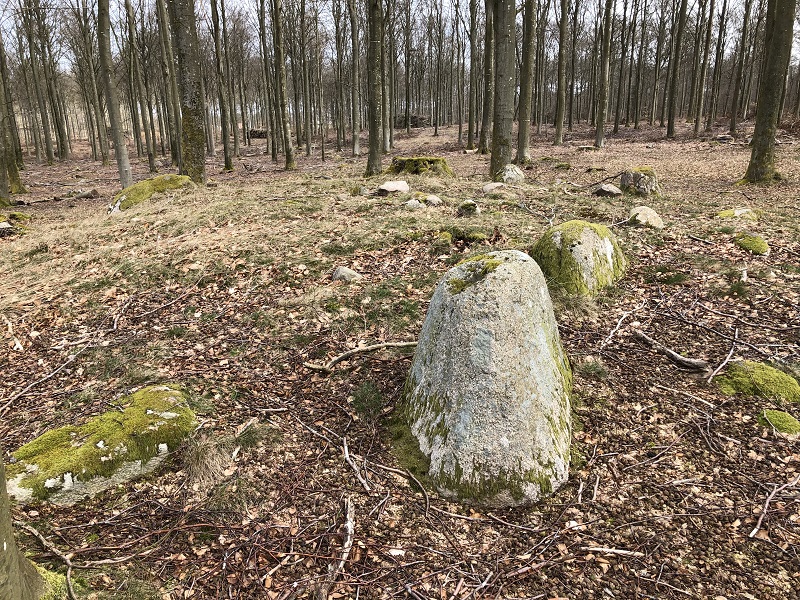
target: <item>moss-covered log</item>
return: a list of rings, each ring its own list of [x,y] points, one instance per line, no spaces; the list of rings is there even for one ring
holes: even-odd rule
[[[419,175],[431,174],[453,176],[454,174],[447,162],[445,158],[433,156],[416,156],[414,157],[395,157],[390,167],[390,171],[397,174],[404,173]]]

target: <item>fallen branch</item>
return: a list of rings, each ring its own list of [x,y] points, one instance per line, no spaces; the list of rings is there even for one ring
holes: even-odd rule
[[[71,600],[77,600],[73,588],[71,578],[73,567],[71,560],[68,556],[63,553],[51,543],[33,526],[21,521],[15,520],[14,526],[24,530],[38,539],[44,548],[63,562],[67,569],[66,575],[67,597]]]
[[[338,576],[342,571],[347,562],[353,545],[354,533],[354,511],[353,504],[348,496],[344,501],[345,513],[344,534],[344,539],[341,554],[339,560],[329,565],[327,581],[318,585],[316,590],[315,597],[319,600],[326,600]]]
[[[610,554],[633,557],[644,557],[646,554],[636,551],[632,551],[621,549],[605,547],[600,547],[584,546],[580,549],[588,552],[592,552],[606,554]]]
[[[624,320],[646,306],[648,299],[645,299],[643,302],[629,311],[625,311],[617,322],[615,327],[611,331],[608,335],[603,341],[598,348],[598,351],[601,351],[609,344],[613,337],[620,328]]]
[[[679,365],[692,370],[701,371],[705,371],[709,369],[709,364],[706,360],[689,358],[683,356],[650,337],[640,330],[634,328],[633,332],[634,336],[642,340],[650,345],[660,352],[667,356],[670,360]]]
[[[371,493],[371,489],[367,481],[362,475],[359,470],[357,466],[354,462],[349,453],[346,437],[342,437],[343,447],[343,454],[346,462],[350,465],[359,481],[365,489],[367,493]]]
[[[306,368],[328,374],[332,372],[335,365],[357,354],[371,352],[382,349],[389,348],[396,348],[413,347],[417,345],[416,341],[412,342],[387,342],[368,346],[364,346],[349,350],[333,358],[324,365],[308,362],[302,363]]]
[[[709,377],[707,381],[710,384],[715,376],[719,373],[730,360],[733,354],[735,349],[738,342],[739,329],[737,327],[735,330],[734,339],[729,352],[724,360],[713,372]]]
[[[773,484],[773,490],[767,497],[756,525],[754,529],[750,533],[748,537],[752,538],[756,536],[760,530],[764,519],[768,511],[769,505],[774,497],[780,492],[787,488],[796,486],[800,481],[800,474],[794,480],[780,486]]]

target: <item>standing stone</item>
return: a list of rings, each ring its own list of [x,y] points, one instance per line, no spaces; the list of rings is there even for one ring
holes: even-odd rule
[[[517,165],[511,164],[507,164],[503,168],[497,175],[495,179],[500,182],[510,184],[523,183],[525,179],[524,173]]]
[[[661,194],[661,189],[658,183],[656,175],[653,169],[649,167],[640,167],[623,172],[621,176],[621,189],[625,192],[645,196]]]
[[[476,216],[481,212],[480,208],[474,200],[468,199],[460,204],[457,210],[457,215],[464,217]]]
[[[605,226],[578,220],[572,220],[550,228],[529,252],[539,265],[550,283],[571,295],[594,296],[604,288],[612,284],[624,274],[627,262],[612,232]]]
[[[403,412],[411,443],[404,446],[417,450],[432,482],[443,496],[491,507],[529,505],[558,488],[567,480],[570,454],[571,424],[570,399],[571,371],[562,347],[546,283],[539,267],[527,254],[513,250],[489,253],[466,261],[448,271],[433,294],[404,391]]]

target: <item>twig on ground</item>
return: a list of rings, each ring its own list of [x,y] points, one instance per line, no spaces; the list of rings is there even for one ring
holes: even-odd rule
[[[652,346],[657,350],[665,355],[676,364],[692,370],[700,371],[704,371],[708,369],[709,365],[707,361],[700,359],[688,358],[681,355],[650,337],[640,330],[633,329],[634,336],[644,341]]]
[[[714,404],[704,399],[685,391],[675,389],[660,385],[661,384],[655,384],[654,387],[666,391],[683,395],[687,397],[698,401],[706,405],[710,408],[716,408]]]
[[[0,416],[3,416],[7,410],[15,401],[24,396],[32,389],[36,386],[50,379],[75,361],[78,356],[91,346],[87,345],[79,350],[74,354],[68,356],[67,361],[43,377],[31,383],[20,391],[11,396],[7,402],[0,408]]]
[[[688,235],[689,238],[706,244],[713,245],[714,243],[715,242],[700,237],[689,234]]]
[[[341,354],[333,358],[324,365],[308,362],[302,364],[307,368],[316,371],[320,371],[328,374],[332,372],[335,365],[357,354],[371,352],[382,349],[389,348],[396,348],[413,347],[417,345],[416,341],[412,342],[388,342],[355,348]]]
[[[728,354],[721,364],[717,367],[709,377],[707,381],[709,383],[711,383],[713,379],[724,367],[730,360],[738,343],[739,329],[736,327],[734,335],[734,340],[731,346],[730,350]]]
[[[346,437],[342,437],[343,449],[343,453],[345,460],[350,466],[356,475],[356,476],[368,494],[372,492],[371,488],[368,483],[362,475],[359,470],[357,466],[352,459],[349,453]]]
[[[67,595],[70,600],[77,600],[73,588],[71,578],[73,567],[71,559],[57,548],[42,535],[36,528],[29,524],[15,519],[14,526],[18,528],[23,529],[36,538],[42,545],[45,549],[57,557],[67,568],[66,577]]]
[[[206,274],[203,272],[191,287],[185,292],[171,301],[164,304],[149,311],[132,316],[133,319],[140,319],[153,314],[178,302],[190,294],[200,283]]]
[[[756,536],[760,530],[764,519],[768,511],[769,505],[774,497],[780,492],[788,488],[793,487],[799,483],[800,483],[800,474],[793,480],[780,486],[773,484],[773,490],[767,497],[756,525],[754,529],[750,533],[748,537],[752,538]]]
[[[607,554],[611,554],[632,557],[645,557],[644,553],[636,551],[631,551],[623,549],[604,547],[581,546],[581,550],[589,552],[593,552]]]
[[[624,320],[638,311],[645,307],[648,302],[646,298],[643,302],[629,311],[625,311],[609,334],[603,341],[598,348],[598,351],[601,351],[609,344],[613,337],[620,328]]]
[[[333,585],[346,564],[353,545],[354,533],[354,511],[353,504],[350,498],[346,497],[344,501],[345,512],[344,537],[341,554],[338,561],[329,564],[327,580],[317,586],[315,597],[319,600],[326,600]]]

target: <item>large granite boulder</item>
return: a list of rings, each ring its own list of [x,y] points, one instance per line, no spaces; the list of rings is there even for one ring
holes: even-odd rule
[[[404,390],[402,408],[405,429],[406,442],[396,446],[417,453],[416,462],[443,496],[491,507],[529,505],[561,486],[567,479],[570,454],[571,424],[570,397],[571,371],[561,344],[546,283],[539,267],[527,254],[513,250],[490,253],[467,260],[448,271],[435,289]]]
[[[578,220],[572,220],[550,228],[532,248],[530,254],[540,266],[549,283],[570,295],[594,296],[604,288],[610,286],[624,274],[627,262],[612,232],[605,226]]]
[[[69,425],[48,431],[11,454],[16,461],[7,467],[8,493],[18,501],[25,501],[34,498],[64,505],[69,505],[123,482],[154,470],[196,427],[195,415],[187,406],[187,393],[175,385],[154,385],[142,389],[114,403],[114,409],[98,416],[81,425]]]

